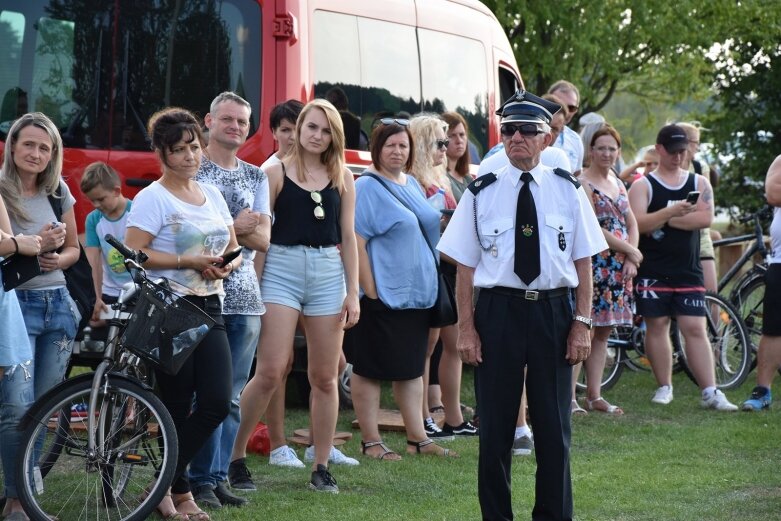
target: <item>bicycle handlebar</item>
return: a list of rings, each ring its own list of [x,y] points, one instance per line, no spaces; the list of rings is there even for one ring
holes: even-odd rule
[[[765,205],[756,212],[752,214],[742,216],[738,218],[738,223],[745,224],[754,220],[760,220],[768,218],[772,214],[772,210],[769,205]]]
[[[143,264],[149,257],[142,251],[136,251],[128,247],[111,234],[106,234],[104,237],[107,243],[114,247],[126,259],[135,261],[139,264]]]

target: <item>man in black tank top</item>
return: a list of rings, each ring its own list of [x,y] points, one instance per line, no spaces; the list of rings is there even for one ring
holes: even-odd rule
[[[639,247],[644,257],[635,281],[637,312],[645,318],[647,330],[646,351],[659,387],[652,399],[653,403],[666,404],[673,400],[672,385],[672,351],[669,339],[670,317],[675,316],[684,338],[687,360],[702,392],[701,407],[723,411],[738,410],[715,386],[714,361],[706,330],[703,274],[699,256],[699,230],[710,226],[713,219],[713,190],[706,178],[697,174],[691,174],[680,168],[687,154],[688,139],[684,130],[676,125],[667,125],[658,132],[656,148],[660,158],[658,169],[633,184],[629,192],[629,201],[637,220],[640,233]]]

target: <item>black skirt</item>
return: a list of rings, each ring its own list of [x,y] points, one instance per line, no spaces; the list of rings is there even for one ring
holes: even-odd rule
[[[390,381],[414,379],[423,375],[425,362],[429,329],[430,309],[412,309],[396,310],[388,308],[380,299],[361,298],[361,318],[357,325],[346,333],[350,338],[345,340],[352,345],[353,372],[369,379]]]

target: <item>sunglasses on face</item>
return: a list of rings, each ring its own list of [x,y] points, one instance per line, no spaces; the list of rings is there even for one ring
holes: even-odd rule
[[[579,106],[577,105],[568,105],[567,107],[570,113],[574,113],[578,112],[579,108]]]
[[[384,125],[398,124],[399,125],[405,127],[409,126],[409,120],[407,119],[391,118],[383,118],[379,121]]]
[[[505,123],[500,126],[500,131],[503,136],[509,137],[513,137],[516,132],[520,132],[521,135],[525,137],[533,137],[539,134],[545,133],[544,131],[538,128],[536,124],[531,123],[523,124],[513,124]]]
[[[437,139],[435,143],[436,143],[436,149],[444,148],[448,148],[450,140],[448,139]]]
[[[312,200],[316,205],[314,208],[314,217],[318,220],[324,220],[325,216],[324,208],[322,202],[322,194],[318,191],[311,191],[310,196]]]

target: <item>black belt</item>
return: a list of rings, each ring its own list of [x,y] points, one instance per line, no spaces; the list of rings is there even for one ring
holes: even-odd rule
[[[501,295],[533,301],[546,300],[567,295],[571,289],[566,287],[548,290],[529,290],[506,287],[481,288],[480,291],[491,292]]]

